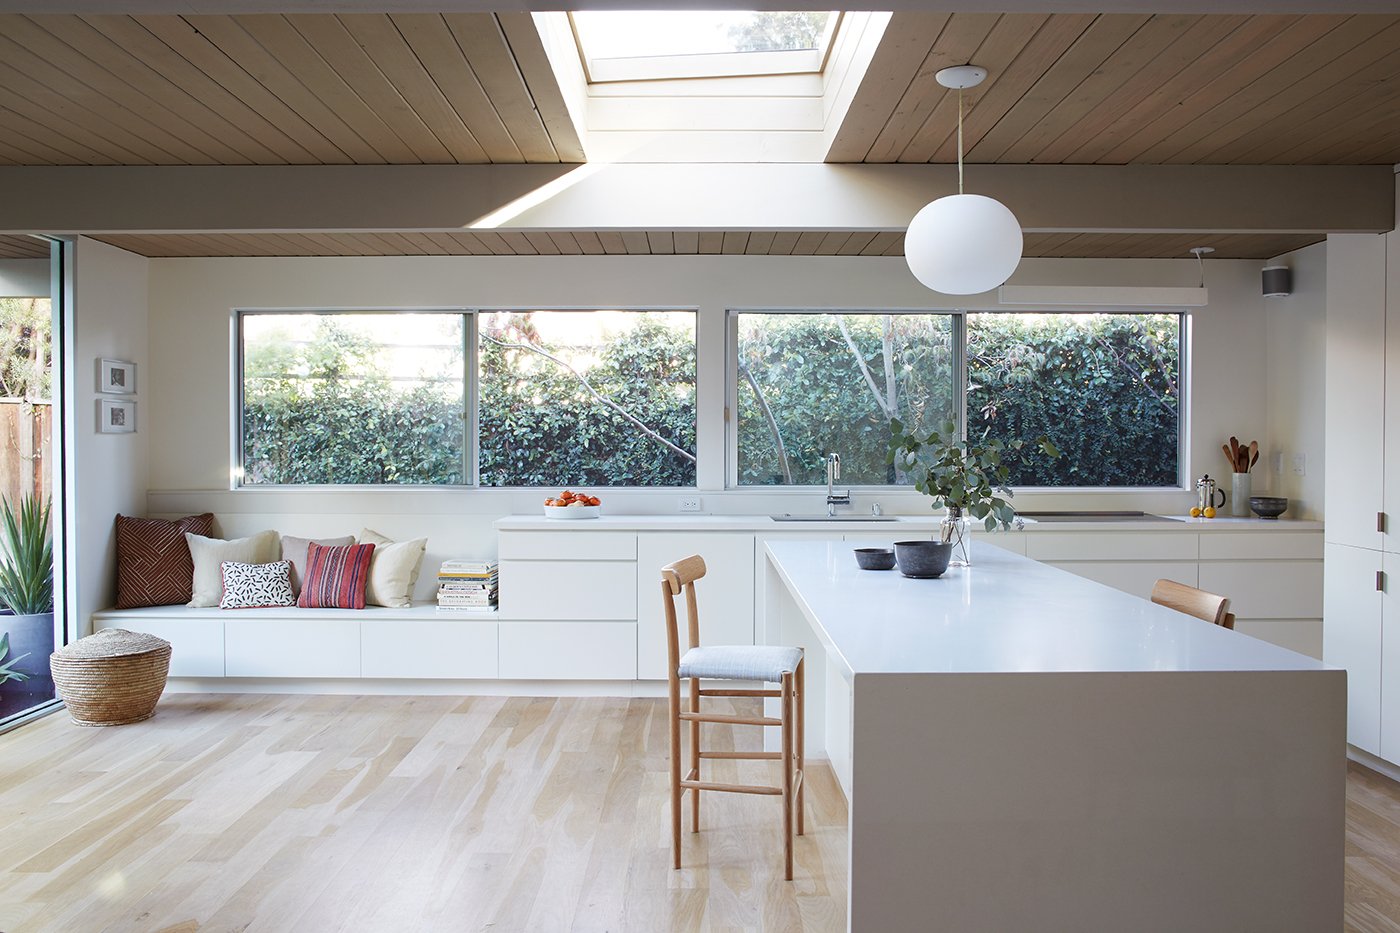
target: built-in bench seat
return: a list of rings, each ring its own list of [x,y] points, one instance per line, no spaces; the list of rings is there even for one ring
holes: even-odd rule
[[[154,634],[172,643],[171,677],[198,678],[417,678],[472,679],[500,677],[496,613],[442,614],[432,602],[404,608],[367,607],[363,610],[279,608],[239,610],[169,606],[100,611],[93,615],[93,629],[120,628]]]

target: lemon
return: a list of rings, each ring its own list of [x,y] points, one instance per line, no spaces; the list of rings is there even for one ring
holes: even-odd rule
[[[1198,507],[1192,507],[1190,511],[1190,516],[1194,518],[1202,516],[1202,510]]]
[[[1217,513],[1215,508],[1211,507],[1207,507],[1204,511],[1204,517],[1209,519],[1215,517]]]

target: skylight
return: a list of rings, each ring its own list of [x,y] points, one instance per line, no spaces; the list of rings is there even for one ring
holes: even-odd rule
[[[589,81],[601,82],[806,73],[820,72],[841,14],[824,11],[577,11],[570,15]]]

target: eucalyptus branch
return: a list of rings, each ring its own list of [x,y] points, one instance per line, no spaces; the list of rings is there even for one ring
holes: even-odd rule
[[[589,382],[586,377],[567,362],[532,344],[503,341],[483,332],[481,336],[488,341],[504,349],[518,349],[534,353],[554,363],[574,376],[579,383],[594,399],[617,412],[644,434],[691,462],[696,462],[696,456],[663,437],[621,406],[599,393]]]
[[[790,463],[778,425],[770,407],[750,369],[741,359],[738,363],[740,372],[751,388],[774,442],[785,484],[792,485],[793,479]]]

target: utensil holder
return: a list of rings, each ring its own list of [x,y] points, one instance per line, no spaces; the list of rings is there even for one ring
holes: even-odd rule
[[[1232,516],[1239,517],[1250,517],[1249,500],[1252,494],[1251,489],[1251,474],[1247,472],[1243,473],[1232,473],[1232,488],[1230,502]]]

